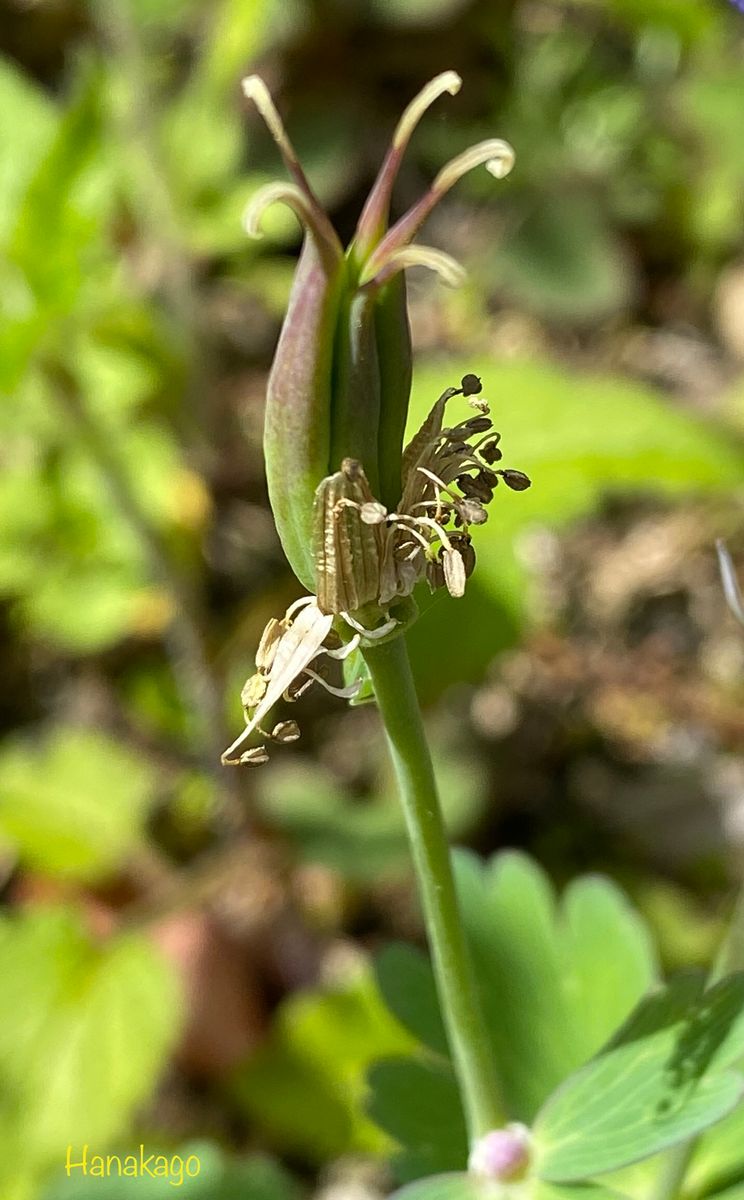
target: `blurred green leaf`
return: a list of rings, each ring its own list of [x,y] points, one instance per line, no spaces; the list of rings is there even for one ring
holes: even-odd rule
[[[13,63],[8,59],[0,58],[0,110],[3,114],[3,135],[0,141],[0,245],[17,220],[18,205],[38,162],[44,155],[54,135],[57,117],[54,105],[48,96]]]
[[[623,1200],[618,1193],[596,1184],[564,1185],[553,1185],[534,1178],[510,1184],[499,1184],[497,1193],[492,1185],[471,1175],[453,1173],[432,1178],[422,1179],[393,1193],[389,1200],[492,1200],[496,1194],[503,1200]]]
[[[161,1146],[156,1140],[146,1144],[146,1153],[163,1154],[171,1165],[170,1178],[136,1177],[116,1177],[116,1163],[109,1176],[102,1178],[82,1178],[80,1172],[60,1178],[43,1190],[40,1200],[138,1200],[165,1200],[173,1195],[173,1189],[178,1188],[177,1194],[185,1200],[299,1200],[300,1190],[288,1174],[277,1164],[268,1158],[257,1156],[241,1159],[229,1157],[218,1147],[208,1142],[195,1141],[175,1147]],[[173,1166],[174,1155],[183,1165],[192,1155],[198,1159],[199,1174],[191,1178],[184,1171],[181,1183],[177,1182],[181,1174],[178,1162]],[[129,1153],[139,1157],[139,1146],[124,1146],[113,1151],[122,1158]],[[193,1172],[196,1166],[191,1162],[188,1169]],[[76,1158],[80,1159],[80,1151],[76,1149]]]
[[[394,943],[384,948],[375,960],[375,969],[378,985],[386,1004],[406,1028],[410,1030],[424,1046],[438,1054],[447,1056],[450,1052],[433,982],[432,973],[427,955],[415,947],[404,943]]]
[[[704,1132],[697,1142],[685,1182],[690,1194],[695,1196],[712,1194],[721,1188],[738,1183],[744,1188],[744,1105],[739,1105],[732,1113],[712,1128]]]
[[[290,997],[280,1007],[269,1042],[241,1071],[235,1080],[236,1096],[273,1143],[318,1162],[350,1152],[380,1153],[388,1142],[363,1113],[364,1074],[372,1061],[412,1050],[412,1040],[384,1008],[368,974],[358,974],[344,986]]]
[[[60,312],[69,309],[76,298],[85,270],[82,251],[98,228],[81,200],[78,187],[101,144],[101,73],[88,64],[76,80],[76,93],[65,110],[53,141],[30,181],[10,240],[9,253],[13,261],[22,268],[40,308]]]
[[[551,319],[594,321],[623,308],[631,297],[634,284],[630,263],[597,203],[580,194],[571,196],[549,196],[526,212],[516,230],[500,245],[489,266],[492,277],[512,302]]]
[[[64,1163],[67,1145],[86,1142],[103,1150],[128,1127],[134,1108],[148,1097],[180,1025],[180,998],[175,978],[150,942],[137,935],[118,938],[102,948],[92,942],[75,914],[61,909],[38,910],[0,921],[0,1096],[1,1132],[0,1185],[16,1186],[18,1178]]]
[[[715,11],[719,7],[704,0],[685,0],[684,4],[676,0],[581,0],[587,7],[603,9],[635,29],[653,28],[658,27],[669,29],[691,45],[706,39],[719,29],[725,19],[725,13]]]
[[[543,1179],[571,1182],[607,1172],[656,1153],[714,1124],[734,1108],[742,1092],[743,1078],[725,1069],[740,1056],[744,1045],[744,975],[730,977],[703,994],[699,977],[684,977],[643,1002],[607,1049],[570,1079],[549,1100],[540,1113],[533,1131],[538,1147],[538,1171]]]
[[[157,779],[145,759],[102,734],[80,729],[59,729],[37,747],[25,741],[6,745],[0,754],[0,835],[12,846],[24,864],[43,873],[77,879],[98,879],[122,864],[142,839],[148,811],[156,796]]]
[[[330,772],[310,761],[295,757],[264,772],[259,784],[257,799],[261,812],[292,838],[304,860],[326,864],[346,878],[362,882],[406,873],[410,861],[404,817],[391,779],[385,775],[371,796],[352,802]],[[436,760],[447,827],[452,835],[461,836],[474,825],[484,803],[480,774],[477,765],[455,754],[441,754]]]
[[[404,1148],[393,1159],[396,1177],[403,1182],[437,1174],[457,1166],[465,1168],[468,1157],[468,1135],[460,1108],[458,1088],[451,1070],[437,1064],[412,1060],[377,1061],[369,1072],[368,1081],[372,1094],[368,1109],[371,1118]]]

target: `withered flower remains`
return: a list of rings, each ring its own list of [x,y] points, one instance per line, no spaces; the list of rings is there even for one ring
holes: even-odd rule
[[[427,193],[389,229],[390,194],[405,150],[420,117],[438,96],[459,91],[461,79],[450,70],[430,81],[404,112],[346,254],[306,178],[264,83],[255,75],[244,81],[244,92],[257,105],[279,147],[293,182],[268,185],[255,196],[246,214],[246,229],[256,237],[265,208],[279,200],[293,208],[306,233],[268,385],[264,447],[270,498],[280,538],[294,571],[312,594],[291,606],[282,620],[269,622],[258,650],[255,673],[242,691],[247,726],[222,758],[225,763],[260,763],[267,759],[265,744],[242,750],[254,731],[274,743],[295,740],[299,732],[294,722],[283,722],[268,733],[260,725],[279,698],[294,699],[315,680],[339,695],[352,697],[359,685],[333,689],[312,666],[319,657],[344,658],[357,649],[400,634],[416,616],[412,590],[421,581],[461,597],[476,560],[469,530],[487,520],[487,507],[500,481],[515,492],[530,486],[523,472],[501,468],[500,435],[494,431],[478,377],[466,374],[459,388],[446,389],[405,451],[403,445],[411,382],[411,351],[403,270],[412,265],[428,266],[454,286],[465,275],[459,264],[444,252],[410,243],[441,197],[466,173],[482,163],[498,179],[510,171],[514,155],[507,142],[489,138],[456,157],[440,171]],[[475,413],[453,425],[445,424],[447,403],[457,395],[466,397]]]

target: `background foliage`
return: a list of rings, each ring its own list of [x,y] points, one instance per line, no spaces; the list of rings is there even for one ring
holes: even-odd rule
[[[478,540],[479,569],[465,600],[432,602],[410,637],[454,837],[487,855],[507,843],[532,852],[482,869],[462,858],[461,884],[514,1114],[532,1117],[556,1085],[594,1054],[661,970],[709,962],[743,858],[744,647],[721,599],[712,542],[723,535],[741,562],[744,447],[743,17],[723,0],[97,0],[1,0],[0,9],[0,641],[4,671],[0,700],[0,1187],[4,1200],[74,1200],[165,1195],[168,1184],[64,1179],[67,1143],[117,1151],[140,1143],[202,1158],[202,1175],[181,1190],[194,1200],[380,1197],[398,1179],[460,1163],[463,1136],[408,875],[404,836],[373,710],[312,696],[301,702],[302,741],[261,772],[229,775],[215,765],[240,716],[238,695],[263,624],[296,596],[268,513],[260,450],[263,390],[299,242],[291,217],[273,213],[264,242],[248,243],[239,223],[247,199],[279,170],[273,145],[240,99],[239,76],[257,68],[271,85],[318,192],[347,237],[399,110],[426,78],[450,66],[463,74],[463,92],[423,123],[397,190],[401,211],[451,153],[492,132],[515,144],[519,165],[504,185],[471,176],[430,223],[427,240],[454,249],[470,269],[465,288],[451,293],[413,272],[410,291],[418,359],[411,422],[467,370],[482,375],[509,461],[534,477],[530,493],[500,495]],[[741,1186],[741,1117],[735,1113],[703,1137],[690,1175],[694,1198]],[[626,888],[594,877],[551,889],[597,865]]]

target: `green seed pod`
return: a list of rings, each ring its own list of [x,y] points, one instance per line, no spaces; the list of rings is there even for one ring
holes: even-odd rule
[[[303,225],[306,236],[268,385],[265,444],[268,486],[279,535],[293,569],[309,590],[324,591],[313,549],[313,510],[320,482],[344,476],[339,466],[345,458],[359,461],[371,489],[392,511],[401,496],[401,455],[411,384],[411,344],[406,305],[405,268],[421,265],[434,270],[453,286],[463,279],[462,267],[441,251],[409,244],[437,202],[463,174],[483,162],[497,177],[506,174],[514,157],[506,142],[487,140],[456,158],[439,173],[429,191],[389,230],[388,223],[392,188],[411,135],[428,106],[444,92],[457,93],[461,80],[450,70],[435,78],[415,97],[402,116],[345,258],[332,226],[307,181],[264,83],[255,76],[244,81],[245,94],[256,103],[279,147],[293,183],[268,185],[253,200],[246,215],[247,232],[258,236],[260,218],[268,205],[277,201],[290,205]],[[352,611],[353,588],[341,584],[338,596],[325,595],[330,612],[342,597]],[[369,589],[362,583],[359,596]]]

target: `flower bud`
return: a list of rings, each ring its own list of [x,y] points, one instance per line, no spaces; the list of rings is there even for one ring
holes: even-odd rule
[[[470,1154],[468,1166],[471,1173],[481,1178],[501,1182],[513,1181],[524,1177],[528,1170],[530,1158],[530,1138],[529,1131],[525,1125],[516,1122],[508,1124],[505,1128],[491,1131],[477,1141]]]

